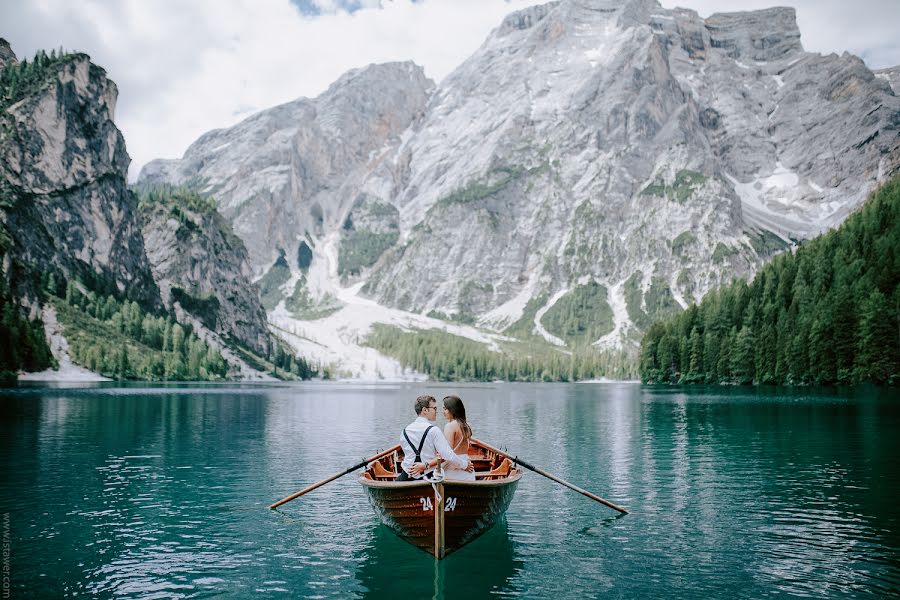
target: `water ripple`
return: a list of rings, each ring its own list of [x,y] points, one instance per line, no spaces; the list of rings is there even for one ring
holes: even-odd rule
[[[66,597],[86,594],[124,598],[199,598],[213,595],[340,598],[357,597],[643,597],[890,596],[900,591],[900,481],[900,404],[897,397],[837,395],[807,391],[776,396],[714,387],[694,392],[626,386],[434,386],[426,391],[460,390],[477,435],[629,509],[626,517],[530,472],[523,478],[504,522],[440,564],[395,537],[380,524],[353,477],[343,478],[273,512],[268,504],[393,443],[411,416],[410,405],[422,386],[232,385],[214,386],[31,388],[2,394],[15,419],[3,416],[4,464],[13,465],[0,496],[10,520],[14,591],[38,597]]]

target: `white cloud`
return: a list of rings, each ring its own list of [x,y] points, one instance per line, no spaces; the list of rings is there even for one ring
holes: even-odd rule
[[[210,129],[231,125],[251,112],[304,96],[316,96],[347,70],[373,63],[410,59],[425,67],[428,76],[438,81],[475,50],[509,11],[537,2],[524,0],[432,0],[416,3],[406,0],[386,1],[383,9],[360,9],[351,14],[339,10],[316,17],[304,16],[286,0],[208,0],[185,2],[178,0],[79,0],[42,0],[29,3],[2,3],[0,10],[1,35],[7,38],[20,57],[32,55],[37,49],[60,47],[87,52],[120,87],[116,121],[125,136],[132,162],[131,177],[152,157],[179,158],[189,144]],[[329,0],[316,2],[323,9],[329,9]]]
[[[150,158],[178,158],[192,141],[210,129],[231,125],[251,112],[303,96],[316,96],[346,70],[378,62],[410,59],[425,67],[427,76],[439,81],[476,49],[505,14],[541,0],[385,0],[378,9],[376,0],[363,0],[352,15],[339,9],[339,0],[314,0],[322,15],[305,16],[287,0],[36,0],[0,3],[0,35],[8,39],[19,56],[31,56],[38,48],[64,47],[87,52],[118,83],[120,92],[116,120],[124,134],[133,160],[131,178]],[[826,52],[847,50],[862,55],[873,68],[900,63],[900,45],[891,26],[897,24],[898,0],[873,0],[851,3],[840,0],[795,0],[804,44],[808,50]],[[715,11],[762,8],[776,3],[771,0],[664,0],[664,6],[685,5],[705,15]]]

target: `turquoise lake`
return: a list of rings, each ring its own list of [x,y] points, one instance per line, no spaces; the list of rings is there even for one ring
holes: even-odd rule
[[[872,389],[696,388],[649,387],[632,384],[312,384],[29,387],[0,390],[4,482],[0,496],[12,597],[204,598],[209,597],[358,598],[638,598],[887,597],[900,595],[900,391]],[[271,503],[398,442],[402,428],[414,418],[412,403],[418,394],[462,396],[476,436],[632,511],[624,516],[527,470],[503,522],[442,562],[400,540],[380,524],[355,476],[346,476],[272,512]]]

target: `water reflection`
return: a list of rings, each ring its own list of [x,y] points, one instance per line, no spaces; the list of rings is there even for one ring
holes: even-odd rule
[[[890,595],[900,588],[900,399],[897,392],[645,387],[630,385],[480,385],[340,386],[320,385],[229,386],[27,389],[0,393],[0,449],[8,469],[0,495],[1,512],[10,514],[15,593],[34,596],[199,597],[210,595],[344,598],[353,597],[650,597]],[[504,522],[439,564],[380,525],[357,481],[346,477],[274,512],[268,504],[398,441],[401,428],[412,419],[412,401],[422,392],[441,397],[453,391],[462,395],[477,436],[632,510],[625,517],[529,472],[522,479]]]
[[[403,541],[381,524],[371,530],[371,540],[359,555],[360,566],[357,576],[365,591],[363,598],[431,598],[453,600],[458,598],[470,600],[491,595],[504,595],[512,589],[511,580],[523,568],[524,562],[516,558],[515,543],[510,539],[507,522],[503,520],[475,541],[441,561]]]

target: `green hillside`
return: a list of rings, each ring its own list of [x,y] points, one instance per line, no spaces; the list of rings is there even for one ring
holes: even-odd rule
[[[656,323],[648,330],[641,345],[640,372],[644,383],[836,384],[840,385],[861,383],[900,384],[900,177],[882,187],[838,229],[800,245],[794,253],[786,252],[760,270],[751,284],[741,281],[706,295],[700,304],[692,307],[671,320]]]

